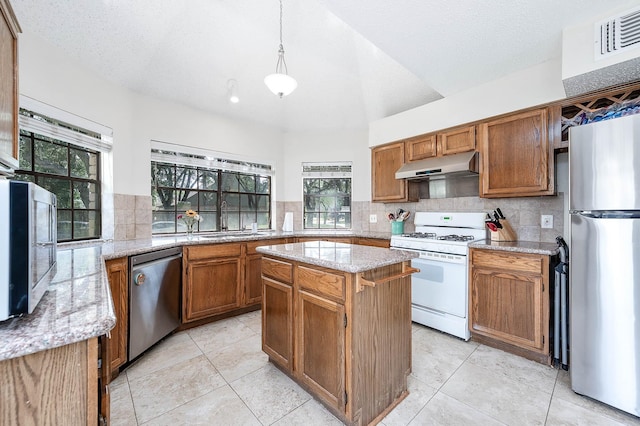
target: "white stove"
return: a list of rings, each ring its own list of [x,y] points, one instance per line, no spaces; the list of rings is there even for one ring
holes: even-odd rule
[[[391,236],[391,248],[413,251],[419,253],[420,257],[411,261],[413,266],[421,271],[412,275],[412,320],[467,340],[470,338],[467,315],[468,303],[468,266],[467,257],[469,244],[486,239],[487,232],[485,226],[486,212],[461,213],[416,212],[414,221],[417,232]]]

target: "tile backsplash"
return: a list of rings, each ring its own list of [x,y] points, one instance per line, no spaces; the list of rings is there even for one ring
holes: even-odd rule
[[[525,241],[554,242],[556,237],[563,234],[564,226],[564,194],[560,193],[555,196],[490,199],[475,197],[468,197],[433,199],[423,199],[416,203],[390,203],[352,202],[352,231],[390,232],[390,224],[386,218],[389,212],[395,212],[399,207],[412,213],[419,211],[474,212],[480,211],[490,212],[499,207],[512,226],[519,240]],[[302,230],[302,202],[277,202],[276,229],[281,229],[285,211],[293,211],[294,223],[294,230]],[[553,229],[541,229],[540,224],[540,218],[542,214],[553,215]],[[411,232],[415,230],[412,215],[405,224],[405,232]],[[377,217],[377,223],[369,223],[369,215],[374,213]]]
[[[151,196],[147,196],[120,194],[114,194],[114,240],[128,240],[146,238],[151,238],[152,222],[152,207]]]

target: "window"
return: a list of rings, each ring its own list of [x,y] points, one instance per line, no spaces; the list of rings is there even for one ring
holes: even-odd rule
[[[305,229],[351,229],[351,187],[352,167],[350,162],[341,162],[339,163],[303,163],[304,226]]]
[[[78,128],[32,112],[21,108],[20,116],[19,167],[16,171],[14,179],[33,182],[55,194],[58,202],[57,219],[58,242],[101,238],[102,234],[101,223],[101,151],[91,147],[101,147],[101,134]],[[83,139],[92,143],[82,143]]]
[[[166,144],[159,142],[152,142],[152,160],[151,175],[153,215],[152,233],[173,233],[186,231],[186,225],[176,217],[190,209],[198,212],[202,219],[196,226],[195,232],[230,230],[242,230],[254,223],[258,223],[258,229],[271,229],[271,167],[267,165],[235,160],[216,158],[206,155],[194,148],[171,146],[173,150],[168,150]],[[185,153],[177,150],[191,151]]]

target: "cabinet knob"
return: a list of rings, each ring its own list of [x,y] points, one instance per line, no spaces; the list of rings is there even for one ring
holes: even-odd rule
[[[134,283],[139,286],[143,285],[146,279],[146,275],[143,273],[139,273],[135,276],[134,281]]]

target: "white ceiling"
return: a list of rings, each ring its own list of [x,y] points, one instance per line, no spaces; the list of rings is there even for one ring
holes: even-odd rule
[[[23,32],[37,35],[105,78],[138,92],[173,101],[221,115],[276,126],[286,131],[352,128],[364,128],[371,121],[412,108],[560,56],[563,28],[579,24],[612,9],[640,4],[640,0],[334,0],[284,0],[284,44],[289,72],[298,82],[297,90],[283,100],[270,93],[262,79],[273,71],[277,60],[279,4],[274,0],[11,0]],[[230,104],[227,100],[227,82],[235,78],[239,83],[240,104]]]

